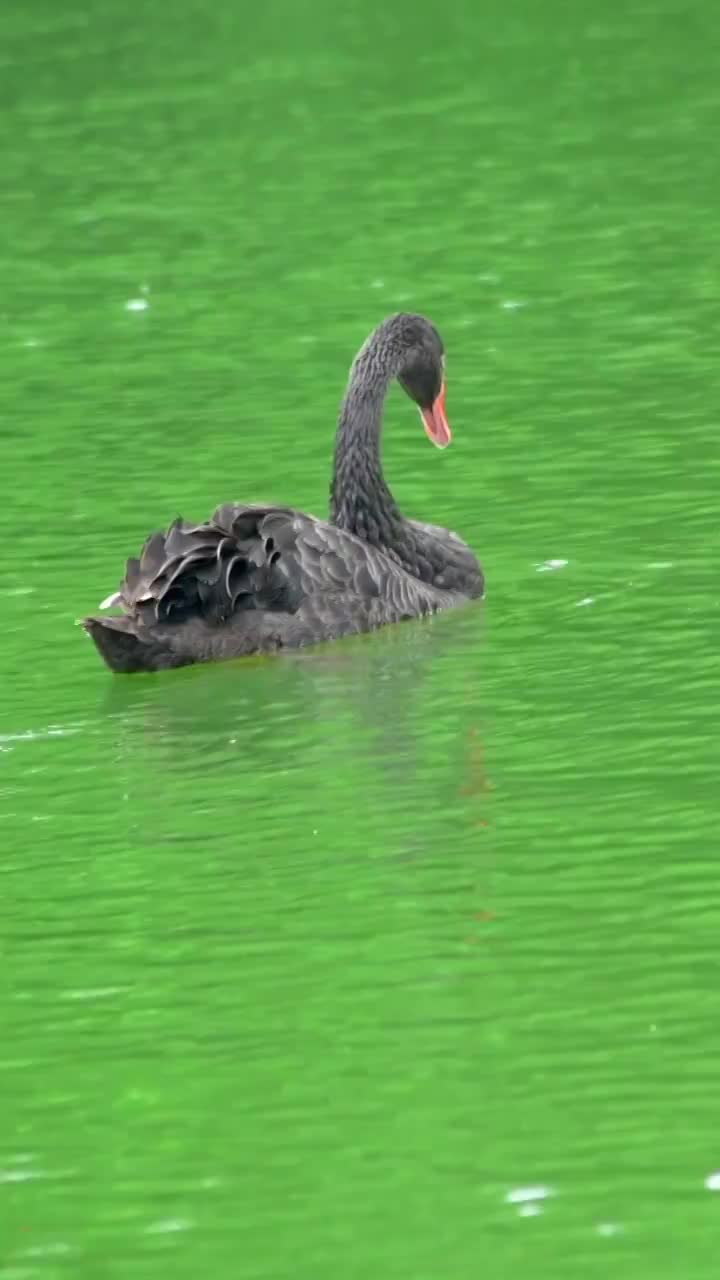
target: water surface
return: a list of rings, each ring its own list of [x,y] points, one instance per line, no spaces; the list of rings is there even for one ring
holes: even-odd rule
[[[0,1278],[234,1276],[429,1280],[486,1276],[715,1277],[720,1201],[704,1183],[720,1165],[715,1077],[720,1035],[717,971],[718,405],[718,78],[713,10],[698,3],[588,6],[378,6],[357,10],[277,0],[252,12],[182,0],[175,7],[37,2],[6,14],[3,53],[2,411],[0,821],[3,961],[0,1101]],[[325,512],[335,415],[351,355],[381,316],[399,308],[427,311],[446,338],[454,448],[439,456],[399,391],[390,397],[385,453],[388,475],[406,512],[457,528],[480,552],[489,582],[486,605],[279,659],[113,681],[74,622],[109,592],[148,531],[180,514],[201,519],[222,499],[274,499]]]

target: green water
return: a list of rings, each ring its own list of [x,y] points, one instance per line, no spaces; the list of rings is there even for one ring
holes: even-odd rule
[[[720,268],[717,15],[710,3],[506,4],[346,5],[285,0],[256,6],[36,0],[4,9],[2,51],[1,430],[0,837],[0,1277],[6,1280],[153,1276],[399,1280],[717,1277],[720,1198],[703,1184],[720,1165],[718,938],[718,299]],[[454,448],[438,455],[400,392],[390,398],[385,454],[389,478],[407,513],[458,529],[484,560],[486,605],[290,657],[114,681],[75,622],[116,586],[125,556],[178,513],[201,519],[222,499],[275,499],[324,513],[336,409],[352,353],[381,316],[399,308],[427,311],[446,338]]]

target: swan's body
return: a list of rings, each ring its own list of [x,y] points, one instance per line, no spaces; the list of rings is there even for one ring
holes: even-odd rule
[[[123,616],[85,619],[83,623],[109,667],[118,672],[149,671],[307,645],[445,609],[482,595],[484,577],[473,554],[457,535],[437,527],[404,519],[384,481],[379,458],[383,399],[390,379],[396,375],[420,406],[428,433],[442,447],[451,440],[445,416],[442,346],[434,328],[420,316],[393,316],[369,338],[355,361],[338,428],[329,522],[285,507],[223,505],[206,524],[176,521],[165,534],[152,534],[138,559],[128,561],[125,579],[104,605],[121,605]]]

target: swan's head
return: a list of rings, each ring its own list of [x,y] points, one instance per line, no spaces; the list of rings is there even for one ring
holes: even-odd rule
[[[398,380],[407,394],[418,406],[427,435],[437,447],[444,448],[451,443],[452,437],[446,414],[445,358],[443,344],[439,334],[430,321],[420,315],[402,315],[395,317],[397,337],[401,352]]]

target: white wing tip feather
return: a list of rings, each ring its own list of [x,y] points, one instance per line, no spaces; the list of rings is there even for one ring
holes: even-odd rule
[[[100,610],[104,610],[120,604],[122,597],[120,592],[117,591],[112,593],[103,600],[98,607]]]

